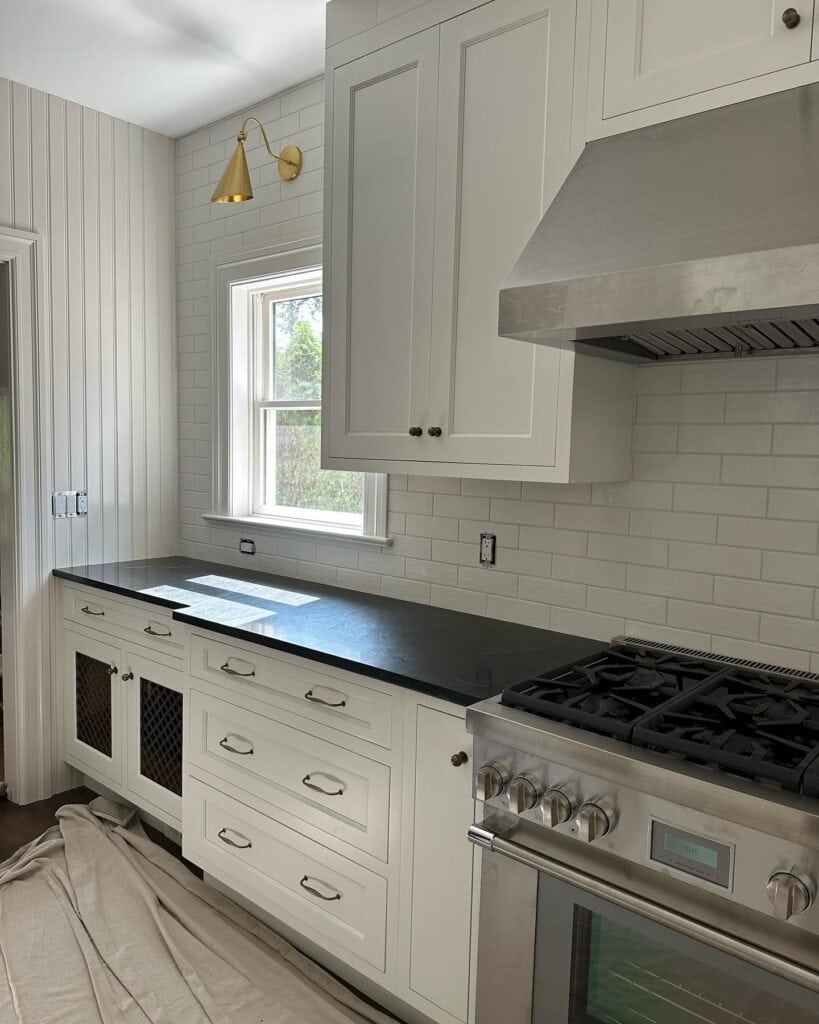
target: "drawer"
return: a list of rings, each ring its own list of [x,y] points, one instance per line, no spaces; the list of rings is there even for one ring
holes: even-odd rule
[[[284,723],[260,715],[193,689],[190,694],[190,763],[226,781],[254,797],[258,797],[337,838],[386,861],[388,852],[390,770],[387,766]]]
[[[298,927],[298,923],[381,970],[385,968],[387,881],[278,822],[242,804],[190,775],[186,780],[183,829],[184,855],[265,909]]]
[[[258,646],[239,647],[195,634],[191,637],[191,675],[223,686],[227,685],[262,699],[265,691],[283,702],[284,706],[300,715],[389,749],[392,743],[392,698],[387,694],[361,684],[351,674],[287,655],[262,654]]]
[[[103,630],[120,632],[139,643],[178,656],[183,655],[185,627],[172,619],[170,610],[140,602],[133,602],[113,599],[104,592],[83,590],[65,585],[63,608],[64,618],[68,621]]]

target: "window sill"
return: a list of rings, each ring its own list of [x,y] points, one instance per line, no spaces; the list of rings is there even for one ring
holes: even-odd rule
[[[384,547],[392,545],[392,538],[385,536],[365,535],[340,528],[317,528],[272,521],[262,517],[250,516],[245,517],[203,513],[201,518],[208,523],[217,526],[245,527],[250,531],[266,535],[311,540],[330,540],[336,543]]]

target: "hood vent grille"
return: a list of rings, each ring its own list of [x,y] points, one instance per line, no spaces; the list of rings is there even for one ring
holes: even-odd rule
[[[819,320],[814,319],[743,322],[713,327],[634,330],[621,338],[621,343],[631,343],[635,355],[657,359],[680,358],[692,358],[712,355],[725,357],[732,355],[740,356],[770,354],[780,354],[786,351],[801,351],[819,348]],[[587,339],[583,345],[609,345],[607,340]]]

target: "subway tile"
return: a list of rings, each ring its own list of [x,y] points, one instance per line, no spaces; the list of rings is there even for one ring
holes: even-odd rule
[[[755,640],[759,637],[759,612],[728,608],[709,604],[668,599],[668,622],[670,626],[706,633],[732,636],[740,639]]]
[[[487,615],[487,594],[482,592],[465,590],[455,587],[441,586],[433,584],[431,588],[431,603],[436,606],[470,614]]]
[[[551,575],[552,567],[552,555],[534,551],[501,548],[496,551],[496,566],[499,570],[524,575],[530,575],[547,577]]]
[[[328,543],[324,544],[318,543],[316,547],[316,560],[339,567],[350,569],[356,569],[358,564],[358,549],[351,547]]]
[[[521,526],[519,544],[522,549],[581,556],[587,553],[588,535],[582,531],[561,529]]]
[[[519,623],[537,628],[548,629],[550,625],[551,610],[548,606],[541,604],[504,596],[488,594],[487,614],[491,617],[511,622]]]
[[[721,456],[708,454],[670,454],[634,453],[634,474],[637,479],[674,482],[717,483],[720,478],[720,462]]]
[[[802,424],[798,425],[783,424],[774,426],[773,454],[796,455],[819,455],[819,424]],[[819,393],[817,393],[817,400],[819,403]]]
[[[629,527],[629,510],[606,506],[558,505],[555,508],[554,524],[556,528],[578,530],[592,532],[602,532],[618,534],[627,534]]]
[[[647,594],[704,602],[711,602],[713,595],[713,577],[707,574],[646,566],[628,565],[627,570],[627,581],[626,585],[628,590]]]
[[[727,395],[725,422],[760,423],[819,423],[819,401],[816,390],[806,392],[784,392],[755,394]]]
[[[411,557],[418,559],[426,559],[431,558],[431,539],[423,537],[410,536],[404,535],[398,535],[393,538],[393,542],[388,551],[393,555]]]
[[[383,576],[381,582],[381,592],[382,596],[411,601],[424,604],[429,604],[431,595],[431,585],[421,581],[389,576]]]
[[[405,572],[405,558],[400,556],[366,551],[359,551],[358,566],[359,570],[370,573],[378,573],[384,575],[403,576]]]
[[[673,424],[708,423],[712,424],[721,423],[724,418],[725,396],[721,394],[717,395],[638,395],[635,422],[639,424]]]
[[[631,592],[601,588],[589,587],[587,597],[587,610],[590,611],[614,616],[619,615],[647,622],[666,623],[666,597],[652,596]]]
[[[392,512],[388,510],[387,519],[387,534],[390,536],[397,533],[402,534],[406,533],[406,525],[407,517],[405,513]]]
[[[677,425],[651,424],[634,424],[632,431],[632,450],[644,452],[674,452],[677,448],[677,437],[678,429]]]
[[[574,634],[604,641],[610,640],[614,637],[623,633],[625,629],[625,618],[610,616],[577,610],[553,607],[551,617],[551,628],[556,631]]]
[[[552,526],[554,519],[554,505],[550,503],[539,502],[530,500],[526,501],[518,501],[499,499],[491,499],[491,509],[489,518],[494,521],[523,525],[540,526]]]
[[[816,620],[787,617],[778,615],[763,614],[759,639],[763,642],[783,647],[804,651],[819,652],[819,626]]]
[[[814,555],[817,548],[817,524],[782,521],[745,517],[733,517],[721,516],[719,520],[718,541],[722,544],[783,551],[803,552]]]
[[[460,566],[458,576],[458,586],[465,589],[479,591],[489,594],[497,594],[512,597],[518,596],[518,577],[514,574],[500,571],[494,568],[477,568],[465,566]]]
[[[669,568],[748,578],[759,578],[761,569],[762,559],[761,552],[746,548],[673,541],[669,545]]]
[[[682,369],[679,364],[665,364],[657,363],[638,367],[635,388],[638,395],[651,394],[660,394],[667,395],[680,392]]]
[[[777,487],[790,487],[819,488],[819,458],[788,456],[739,456],[725,455],[723,459],[722,479],[723,483],[753,484]]]
[[[778,519],[785,519],[819,521],[819,490],[775,489],[769,491],[768,514],[772,517]]]
[[[635,509],[631,513],[630,531],[632,535],[686,541],[713,542],[717,534],[717,517],[713,515],[687,512],[647,511]]]
[[[519,583],[519,598],[554,606],[586,609],[586,586],[584,585],[553,579],[548,579],[537,577],[521,577]]]
[[[762,579],[815,587],[819,587],[819,557],[765,551],[762,556]]]
[[[479,564],[479,552],[476,545],[452,541],[432,539],[431,555],[433,560],[441,562],[467,566],[475,566]]]
[[[343,588],[358,590],[368,593],[380,594],[382,575],[373,573],[343,568],[337,568],[337,585]]]
[[[520,499],[521,495],[522,485],[520,481],[511,481],[477,480],[463,479],[461,483],[461,493],[466,496],[473,496],[510,499]]]
[[[480,520],[490,519],[490,499],[481,497],[472,497],[450,494],[436,494],[434,496],[434,515],[439,516],[447,516]]]
[[[522,485],[522,496],[525,501],[554,502],[580,504],[586,504],[590,501],[592,484],[562,484],[539,482],[531,482],[525,481]]]
[[[589,557],[633,564],[663,566],[668,565],[668,541],[649,538],[602,535],[603,534],[589,534]]]
[[[598,505],[607,505],[625,508],[660,509],[668,509],[672,508],[673,484],[667,482],[633,481],[593,484],[592,503]]]
[[[445,494],[461,494],[461,480],[457,478],[415,475],[410,475],[407,484],[409,491],[421,491]]]
[[[445,586],[453,587],[457,585],[458,571],[457,565],[441,563],[436,561],[419,560],[408,558],[406,562],[406,577],[408,578]]]
[[[572,582],[589,584],[622,589],[625,587],[626,569],[625,565],[588,558],[582,558],[559,555],[554,555],[552,573],[554,578]]]
[[[733,579],[717,577],[714,582],[714,602],[721,605],[727,605],[732,607],[799,617],[811,617],[815,592],[809,587],[802,587],[763,581]]]
[[[683,393],[728,392],[762,391],[773,390],[776,379],[776,361],[772,359],[746,359],[740,360],[733,357],[723,360],[709,360],[688,363],[682,366],[681,389]]]
[[[448,540],[457,540],[459,532],[459,520],[455,518],[448,518],[425,515],[407,514],[405,522],[405,532],[409,535]]]
[[[413,492],[397,490],[389,490],[389,509],[394,511],[427,516],[432,515],[433,509],[433,495],[425,492]]]
[[[766,454],[770,452],[773,428],[766,424],[713,424],[709,425],[683,425],[678,428],[678,451],[688,453],[717,453]]]
[[[674,484],[673,508],[680,511],[755,516],[764,516],[766,511],[767,493],[766,488],[719,485],[682,484]]]
[[[796,390],[811,389],[819,391],[819,364],[814,353],[802,355],[795,355],[777,360],[777,388],[781,390]]]

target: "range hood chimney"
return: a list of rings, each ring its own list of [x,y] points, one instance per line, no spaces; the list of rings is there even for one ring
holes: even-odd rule
[[[549,345],[571,344],[603,356],[637,360],[819,349],[819,85],[810,85],[589,143],[540,223],[500,293],[499,334]]]

